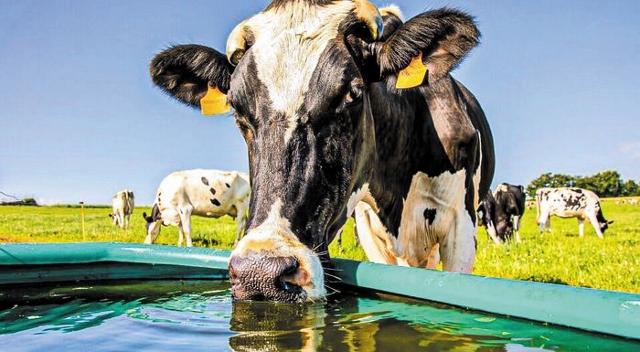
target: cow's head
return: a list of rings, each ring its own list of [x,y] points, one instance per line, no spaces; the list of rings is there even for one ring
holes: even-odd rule
[[[170,95],[191,106],[202,107],[201,100],[204,96],[225,94],[248,148],[252,189],[247,234],[233,251],[230,266],[234,297],[238,299],[263,299],[289,301],[313,300],[325,294],[322,260],[327,258],[328,245],[343,224],[358,199],[350,199],[351,195],[366,196],[365,180],[372,165],[375,148],[373,120],[369,98],[371,84],[385,79],[392,90],[398,74],[420,55],[429,72],[419,83],[430,84],[444,77],[477,42],[479,34],[471,17],[458,11],[445,9],[424,13],[403,24],[398,9],[378,9],[367,0],[275,0],[262,12],[240,23],[229,35],[225,56],[212,48],[196,45],[181,45],[167,49],[151,61],[152,80]]]
[[[147,215],[144,211],[142,215],[145,221],[145,226],[147,234],[151,236],[151,238],[155,238],[158,234],[160,230],[162,224],[161,220],[161,213],[157,204],[153,204],[151,215]]]
[[[604,216],[601,208],[598,208],[598,211],[596,215],[601,232],[604,234],[607,229],[608,229],[609,225],[614,223],[614,221],[610,221],[606,220]]]
[[[514,228],[513,222],[510,216],[505,212],[507,197],[503,194],[497,192],[495,197],[490,191],[477,209],[478,225],[486,226],[487,232],[492,240],[497,243],[503,243],[512,237]]]

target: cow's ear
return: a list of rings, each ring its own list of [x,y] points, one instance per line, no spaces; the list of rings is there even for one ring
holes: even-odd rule
[[[226,106],[226,94],[229,89],[230,77],[234,68],[228,61],[226,56],[209,47],[197,45],[178,45],[165,50],[154,57],[150,64],[150,72],[153,82],[164,91],[178,100],[193,107],[200,108],[206,113],[206,103],[212,99],[220,101]]]
[[[375,56],[382,77],[393,76],[398,76],[397,84],[398,88],[409,88],[434,82],[446,76],[464,57],[479,42],[480,34],[472,17],[465,13],[457,10],[444,8],[423,13],[411,19],[398,28],[385,41],[375,43]]]

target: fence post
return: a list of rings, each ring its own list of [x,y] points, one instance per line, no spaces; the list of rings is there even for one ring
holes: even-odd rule
[[[81,216],[81,224],[82,232],[83,242],[86,242],[85,222],[84,211],[84,202],[80,202]]]

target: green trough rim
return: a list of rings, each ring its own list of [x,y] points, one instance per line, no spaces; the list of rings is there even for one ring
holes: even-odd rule
[[[345,284],[361,288],[384,292],[497,314],[526,319],[628,338],[640,339],[640,295],[551,284],[493,278],[471,275],[335,259],[337,274]],[[52,282],[115,279],[226,279],[229,251],[208,249],[122,243],[72,243],[68,244],[0,244],[0,286],[5,286]]]

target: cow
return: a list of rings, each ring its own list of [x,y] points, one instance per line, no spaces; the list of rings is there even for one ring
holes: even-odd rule
[[[162,180],[156,194],[156,198],[150,216],[143,212],[143,216],[146,221],[147,235],[144,244],[153,244],[160,232],[161,226],[173,225],[178,227],[179,233],[178,246],[182,246],[185,238],[187,247],[192,247],[191,228],[191,215],[212,218],[217,218],[227,215],[235,218],[237,228],[234,246],[238,241],[246,223],[251,190],[248,175],[240,172],[196,169],[175,172],[170,174]]]
[[[118,226],[123,229],[128,228],[130,222],[130,218],[133,212],[135,206],[134,199],[134,193],[129,190],[124,190],[116,193],[112,198],[112,213],[109,214],[109,216],[112,220],[114,226]]]
[[[478,219],[479,225],[485,226],[490,238],[497,244],[501,244],[512,238],[514,234],[516,242],[521,242],[520,233],[520,226],[522,217],[525,211],[525,207],[526,197],[523,186],[500,183],[493,194],[489,192],[478,208]]]
[[[444,270],[471,273],[476,255],[476,209],[481,194],[488,192],[494,171],[493,140],[487,119],[473,93],[449,74],[478,43],[480,34],[473,18],[462,11],[446,8],[424,12],[404,22],[398,7],[378,8],[367,0],[273,0],[263,11],[241,22],[229,35],[225,54],[203,45],[178,45],[166,49],[151,59],[150,72],[153,82],[170,96],[209,115],[234,110],[235,121],[247,145],[252,189],[247,234],[233,250],[228,266],[235,300],[312,301],[326,297],[330,266],[328,246],[348,217],[354,215],[360,242],[371,262],[430,268],[435,260],[442,261]]]
[[[604,232],[608,229],[608,225],[613,224],[613,221],[607,221],[604,217],[599,198],[594,192],[579,188],[541,188],[536,191],[536,198],[538,213],[537,219],[541,234],[546,230],[550,230],[550,217],[554,215],[563,218],[577,218],[579,226],[579,236],[583,238],[584,232],[584,221],[587,220],[591,223],[598,237],[602,240]]]

